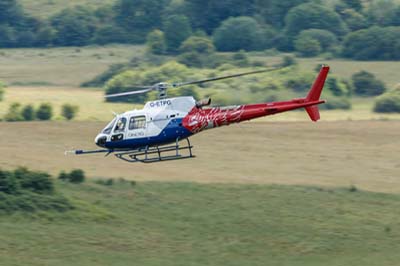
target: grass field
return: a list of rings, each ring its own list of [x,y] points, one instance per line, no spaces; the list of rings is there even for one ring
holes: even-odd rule
[[[57,174],[62,170],[81,168],[91,177],[108,178],[123,178],[136,180],[181,181],[192,181],[206,183],[241,183],[314,185],[347,187],[354,185],[362,189],[381,192],[400,192],[400,140],[398,136],[400,129],[400,121],[346,121],[342,122],[321,122],[317,123],[305,122],[250,122],[212,130],[192,137],[196,158],[187,160],[150,164],[130,164],[119,160],[113,156],[105,157],[101,155],[75,156],[65,156],[64,151],[72,148],[85,149],[97,149],[92,140],[106,124],[102,122],[60,122],[2,123],[0,129],[0,146],[2,150],[0,165],[4,168],[10,169],[20,165]]]
[[[95,8],[97,8],[107,4],[111,4],[117,1],[115,0],[75,0],[71,1],[57,0],[18,0],[22,5],[26,12],[36,17],[44,18],[48,18],[66,8],[70,8],[78,5],[89,6]]]
[[[14,102],[18,102],[24,105],[28,104],[32,104],[37,107],[40,103],[49,102],[53,105],[56,120],[61,119],[61,106],[66,103],[68,103],[79,106],[79,111],[76,119],[79,120],[102,121],[109,121],[114,117],[113,112],[119,113],[133,109],[133,104],[113,103],[106,103],[104,100],[104,92],[100,90],[88,89],[80,89],[73,87],[14,87],[6,89],[5,100],[0,103],[0,117],[4,117],[7,112],[9,105]]]
[[[62,105],[66,103],[77,105],[80,107],[76,120],[85,121],[107,121],[111,120],[113,116],[112,111],[120,113],[135,108],[142,108],[142,105],[138,105],[115,103],[108,103],[104,102],[104,95],[102,90],[88,89],[80,89],[72,87],[11,87],[6,90],[5,99],[0,104],[0,117],[4,117],[7,112],[9,105],[14,102],[19,102],[24,105],[29,104],[38,105],[43,102],[50,102],[54,106],[55,112],[55,119],[60,119],[60,110]],[[400,120],[400,114],[380,114],[372,112],[374,100],[369,98],[361,99],[353,99],[353,110],[337,110],[321,111],[322,117],[324,121],[348,120]],[[305,112],[291,112],[261,119],[261,121],[305,121],[309,119]]]
[[[385,82],[390,90],[400,83],[400,79],[398,75],[398,70],[400,67],[400,61],[359,61],[343,59],[326,59],[315,57],[311,58],[295,58],[301,70],[308,72],[314,70],[318,66],[325,64],[331,67],[330,73],[342,78],[349,79],[355,73],[364,70],[372,73],[379,79]],[[254,53],[250,53],[252,59],[259,61],[264,61],[270,65],[282,63],[282,56],[266,56],[259,52]]]
[[[290,186],[236,185],[151,182],[139,182],[134,188],[127,182],[109,187],[92,183],[81,185],[58,184],[59,189],[79,207],[75,210],[64,214],[44,213],[28,216],[20,214],[0,217],[0,265],[7,265],[149,265],[307,265],[396,266],[400,258],[398,243],[400,239],[400,225],[397,211],[400,207],[400,196],[359,191],[351,192],[347,189],[330,189]]]
[[[81,83],[89,80],[106,70],[111,64],[127,62],[136,55],[143,53],[143,46],[115,45],[110,45],[105,47],[93,46],[77,48],[73,47],[41,49],[0,49],[0,80],[11,86],[71,86],[78,87]]]
[[[32,86],[78,86],[83,82],[90,80],[95,76],[103,72],[110,65],[116,63],[123,63],[129,61],[132,57],[142,55],[144,51],[144,46],[124,45],[110,45],[108,46],[91,46],[78,48],[74,47],[39,49],[0,49],[0,59],[2,63],[0,66],[0,80],[1,80],[12,86],[19,86],[23,85]],[[341,59],[337,59],[325,60],[321,58],[298,58],[299,65],[303,71],[313,71],[317,65],[326,64],[331,65],[331,73],[343,78],[349,79],[353,73],[364,70],[374,73],[378,78],[384,81],[391,88],[400,83],[397,73],[400,66],[400,61],[357,61]],[[264,61],[270,65],[281,62],[283,56],[266,56],[259,52],[250,53],[252,59]]]

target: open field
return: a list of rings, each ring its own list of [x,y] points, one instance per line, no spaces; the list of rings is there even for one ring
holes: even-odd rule
[[[301,70],[308,72],[314,70],[318,64],[319,66],[325,64],[331,67],[330,73],[342,78],[349,79],[355,73],[364,70],[373,73],[379,79],[385,82],[389,89],[391,89],[398,84],[400,84],[400,79],[398,74],[398,70],[400,67],[400,61],[359,61],[344,59],[325,59],[317,57],[310,58],[295,58]],[[279,64],[282,60],[282,55],[272,56],[266,56],[259,52],[250,53],[252,59],[259,61],[264,61],[270,65]]]
[[[71,1],[59,0],[18,0],[24,8],[26,12],[36,17],[44,18],[48,18],[66,8],[69,8],[81,5],[89,7],[97,8],[107,4],[111,4],[117,1],[115,0],[75,0]]]
[[[75,119],[80,120],[103,121],[110,121],[114,116],[112,112],[120,113],[133,108],[133,104],[119,103],[108,103],[104,101],[104,92],[100,90],[88,89],[82,89],[71,87],[14,87],[6,89],[5,100],[0,103],[0,117],[4,117],[7,112],[9,105],[14,102],[18,102],[23,105],[32,104],[37,107],[40,103],[47,102],[51,103],[53,106],[55,114],[55,119],[61,119],[61,106],[66,103],[67,103],[79,106],[79,111],[77,116]]]
[[[132,57],[142,55],[144,51],[144,46],[132,45],[109,45],[107,46],[101,46],[53,48],[40,49],[36,48],[28,49],[0,49],[0,59],[2,63],[0,66],[0,80],[1,80],[12,86],[30,85],[65,86],[78,86],[83,82],[90,80],[95,76],[103,72],[110,65],[114,63],[123,63],[129,61]],[[342,59],[333,59],[327,60],[320,58],[297,58],[300,68],[305,71],[312,71],[317,65],[326,64],[331,65],[331,72],[340,77],[348,79],[353,74],[359,71],[364,70],[374,73],[380,79],[381,79],[391,88],[400,83],[398,72],[400,65],[400,61],[358,61]],[[275,56],[266,56],[261,52],[250,53],[251,58],[260,61],[264,61],[270,65],[281,62],[283,54]]]
[[[6,89],[5,99],[0,104],[0,118],[6,114],[11,103],[15,102],[19,102],[24,105],[29,104],[38,105],[43,102],[49,102],[53,104],[55,111],[55,119],[60,119],[60,109],[63,104],[68,103],[77,105],[81,108],[75,120],[84,121],[107,121],[111,120],[113,116],[112,111],[120,113],[133,108],[142,108],[142,105],[138,105],[119,103],[104,103],[103,90],[86,89],[82,89],[71,87],[12,87]],[[374,100],[370,98],[357,98],[353,100],[353,106],[352,110],[325,110],[321,111],[322,120],[326,121],[349,120],[400,120],[400,114],[386,114],[376,113],[372,112]],[[308,121],[309,119],[304,111],[286,113],[275,116],[263,118],[259,121]]]
[[[38,49],[40,48],[24,49],[0,49],[0,80],[11,86],[31,85],[42,86],[78,86],[82,83],[91,79],[106,70],[110,64],[127,62],[136,55],[143,53],[143,46],[121,45],[110,45],[100,47],[96,46],[80,47],[50,48]]]
[[[0,123],[0,145],[2,152],[0,156],[0,166],[9,169],[20,165],[57,174],[62,170],[81,168],[91,177],[117,178],[121,177],[134,180],[183,181],[191,181],[207,183],[231,183],[286,184],[348,187],[352,184],[365,190],[400,193],[400,136],[400,121],[348,121],[346,122],[321,122],[317,123],[305,122],[250,122],[201,133],[191,138],[196,159],[150,164],[131,164],[118,160],[112,156],[106,157],[102,155],[76,156],[64,156],[64,151],[71,148],[88,149],[97,149],[92,140],[105,125],[101,122],[62,122]]]
[[[58,265],[97,265],[155,265],[177,266],[182,265],[269,265],[340,266],[344,265],[361,266],[397,266],[400,259],[399,247],[400,227],[397,211],[400,207],[400,196],[359,191],[351,192],[347,189],[325,189],[309,187],[215,184],[140,182],[133,187],[128,183],[117,183],[108,187],[91,182],[83,185],[58,184],[59,190],[78,205],[77,209],[63,214],[49,212],[38,214],[20,214],[0,216],[0,265]]]

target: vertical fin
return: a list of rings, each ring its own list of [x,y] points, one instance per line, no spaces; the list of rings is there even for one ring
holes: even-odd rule
[[[321,93],[323,88],[330,68],[328,67],[330,66],[322,66],[322,67],[317,78],[316,79],[306,98],[306,101],[315,101],[319,100]]]
[[[322,66],[318,76],[314,82],[306,98],[306,102],[314,101],[318,101],[320,98],[329,70],[329,66]],[[306,107],[305,108],[311,120],[315,122],[319,120],[320,116],[319,109],[317,105],[316,105]]]

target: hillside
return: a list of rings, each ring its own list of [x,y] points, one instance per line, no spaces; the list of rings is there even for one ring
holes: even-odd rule
[[[73,211],[62,213],[47,212],[34,214],[19,214],[0,216],[0,265],[7,265],[120,265],[233,265],[265,265],[266,261],[272,265],[324,265],[328,266],[347,265],[396,265],[400,258],[398,247],[400,227],[396,211],[400,206],[400,196],[357,191],[352,192],[348,189],[332,189],[290,186],[230,185],[202,185],[190,183],[139,182],[134,186],[127,182],[116,181],[113,186],[98,185],[92,182],[82,185],[58,184],[59,189],[79,206]]]
[[[17,0],[22,5],[26,12],[36,17],[44,18],[48,18],[66,8],[75,7],[73,6],[82,5],[90,7],[97,8],[103,5],[110,4],[114,3],[117,0],[76,0],[72,1],[56,0]]]
[[[290,184],[347,187],[353,184],[362,189],[374,191],[400,193],[399,168],[400,154],[396,148],[400,146],[398,135],[400,128],[400,121],[377,121],[301,122],[263,122],[255,121],[207,131],[191,138],[196,158],[185,160],[151,164],[132,164],[121,161],[111,155],[65,156],[63,151],[73,149],[97,149],[93,142],[95,137],[108,122],[36,122],[2,123],[0,135],[8,137],[0,139],[3,154],[0,158],[0,164],[3,168],[11,169],[22,164],[36,170],[44,170],[56,175],[62,170],[84,169],[91,178],[101,177],[106,178],[123,178],[136,180],[179,181],[192,181],[206,183],[225,183]],[[299,116],[307,117],[305,112],[297,112]]]

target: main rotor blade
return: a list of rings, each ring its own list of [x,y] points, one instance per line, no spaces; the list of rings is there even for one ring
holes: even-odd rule
[[[188,85],[204,83],[214,81],[236,77],[260,73],[269,72],[276,70],[278,70],[281,68],[275,68],[271,69],[266,69],[248,72],[243,73],[235,74],[224,76],[206,79],[201,80],[197,81],[192,81],[179,83],[175,83],[171,86],[175,87],[178,87]]]
[[[152,86],[151,88],[146,89],[142,90],[139,90],[126,92],[114,94],[105,95],[105,98],[110,98],[124,96],[140,94],[146,93],[153,90]]]

